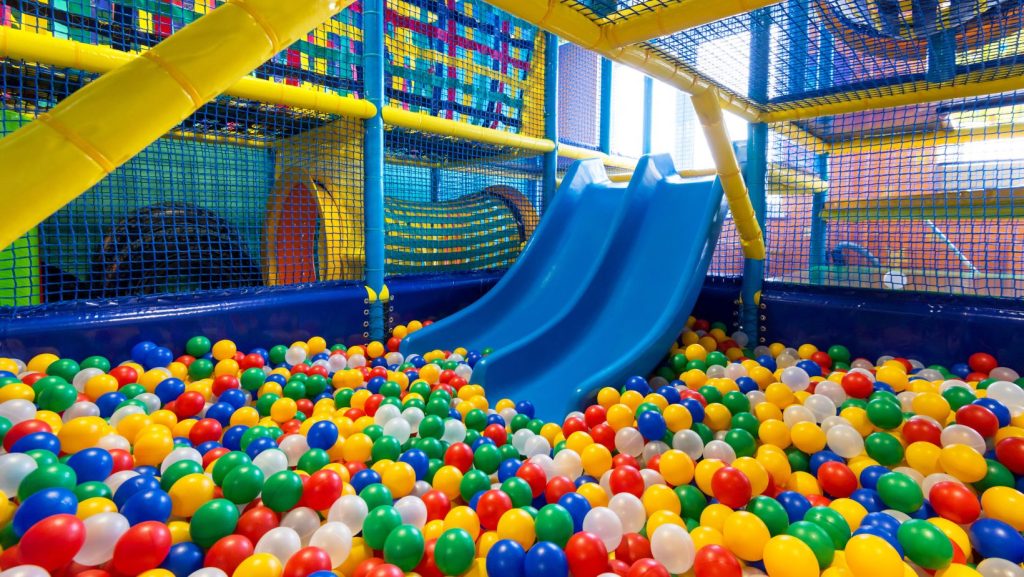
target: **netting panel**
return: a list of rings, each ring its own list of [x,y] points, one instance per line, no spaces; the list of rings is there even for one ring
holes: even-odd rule
[[[1024,131],[1020,124],[1020,93],[951,101],[852,114],[808,122],[805,127],[825,137],[831,148],[827,165],[827,202],[820,195],[816,206],[813,191],[824,183],[807,169],[815,160],[813,137],[796,135],[780,124],[773,128],[789,131],[789,136],[774,135],[770,161],[787,170],[789,196],[778,196],[779,218],[768,222],[769,280],[862,288],[1017,298],[1024,295],[1024,257],[1019,249],[1024,238],[1024,216],[1019,191],[1024,182]],[[820,219],[819,232],[813,232],[816,214]],[[820,250],[814,254],[815,236]]]
[[[87,299],[117,302],[120,297],[154,296],[360,278],[362,273],[362,122],[223,96],[205,106],[174,129],[0,254],[0,306],[13,315],[21,307]],[[6,97],[0,136],[6,136],[96,77],[82,71],[41,66],[7,59],[1,61],[0,90]]]
[[[388,0],[385,18],[387,61],[385,73],[385,90],[390,104],[448,119],[538,137],[543,136],[543,35],[533,26],[512,17],[480,0]]]
[[[896,2],[869,2],[865,0],[790,0],[765,9],[725,19],[647,42],[654,51],[695,71],[735,93],[776,111],[801,105],[854,100],[868,96],[923,90],[940,81],[964,84],[1019,74],[1019,66],[1024,63],[1024,4],[1019,0],[968,1],[949,3],[906,2],[907,11],[899,12]],[[762,95],[750,84],[751,40],[762,30],[767,37],[766,53],[758,56],[767,63],[767,89]],[[922,12],[925,5],[935,5],[933,14]]]
[[[602,75],[601,57],[597,54],[572,44],[563,44],[559,47],[558,116],[558,138],[561,143],[597,150],[600,146],[600,127],[601,121],[600,98]]]
[[[225,0],[62,0],[58,1],[8,0],[0,9],[0,24],[55,37],[95,45],[109,46],[122,51],[135,52],[154,45],[222,4]],[[317,90],[356,95],[360,94],[362,73],[361,56],[362,41],[360,3],[356,2],[254,71],[256,77]]]
[[[516,150],[489,146],[462,140],[389,128],[384,138],[388,153],[385,168],[385,193],[386,273],[392,275],[507,269],[514,262],[537,225],[541,207],[541,157]]]

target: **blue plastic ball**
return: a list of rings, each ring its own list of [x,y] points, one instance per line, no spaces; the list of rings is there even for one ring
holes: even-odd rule
[[[525,577],[525,563],[526,551],[519,543],[510,539],[504,539],[495,543],[488,552],[486,559],[486,567],[488,575],[492,575],[504,577]]]
[[[166,523],[170,516],[172,508],[171,497],[164,490],[157,489],[136,493],[126,500],[119,510],[132,526],[147,521],[156,521],[162,523]]]
[[[177,577],[187,577],[202,568],[205,554],[201,547],[191,542],[186,541],[173,545],[160,567],[169,571]]]
[[[591,506],[588,500],[578,493],[571,492],[565,494],[558,500],[558,504],[567,509],[572,517],[574,526],[574,531],[579,532],[583,530],[583,522],[586,515],[591,510]]]
[[[307,442],[310,448],[327,450],[333,447],[336,443],[339,437],[339,429],[333,422],[326,420],[315,422],[307,432]]]
[[[40,521],[53,515],[66,514],[74,515],[77,511],[78,499],[71,490],[61,487],[41,489],[24,500],[15,512],[12,521],[12,527],[15,534],[20,537],[30,528]]]
[[[548,577],[562,577],[568,575],[568,563],[565,553],[556,544],[549,542],[538,542],[526,554],[524,560],[524,567],[526,575],[534,575]]]
[[[145,364],[146,362],[148,353],[159,346],[151,341],[142,341],[135,344],[132,348],[130,354],[132,360],[139,364]]]
[[[810,501],[803,495],[794,491],[784,491],[778,494],[776,498],[786,511],[791,524],[803,519],[806,513],[811,507]]]
[[[184,382],[179,379],[171,377],[163,380],[156,387],[154,392],[164,405],[178,398],[181,394],[185,392],[186,387]]]
[[[969,529],[969,535],[972,546],[984,557],[988,558],[995,557],[1006,559],[1013,563],[1019,563],[1024,562],[1024,537],[1011,526],[1005,522],[989,518],[983,518],[974,522]]]
[[[75,471],[78,483],[97,481],[102,481],[109,477],[113,469],[113,458],[107,450],[101,448],[91,447],[78,452],[69,457],[65,463]]]

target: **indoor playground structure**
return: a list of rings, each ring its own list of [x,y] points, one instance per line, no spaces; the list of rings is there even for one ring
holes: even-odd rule
[[[0,577],[1024,577],[1024,261],[1024,0],[4,0],[0,13]]]

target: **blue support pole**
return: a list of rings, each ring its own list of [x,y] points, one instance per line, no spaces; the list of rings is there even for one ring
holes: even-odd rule
[[[824,209],[828,194],[827,190],[822,192],[814,193],[812,197],[812,211],[810,235],[810,250],[808,267],[809,271],[809,282],[814,285],[821,285],[824,280],[824,271],[827,264],[828,229],[826,220],[821,216]],[[818,69],[818,89],[830,89],[832,84],[834,50],[832,37],[824,23],[819,30],[820,39]],[[819,178],[827,182],[829,178],[829,158],[827,153],[816,155],[816,168]],[[822,122],[827,128],[830,124],[830,119],[826,118]]]
[[[377,107],[377,114],[365,121],[364,151],[365,281],[369,298],[368,334],[372,340],[383,339],[385,328],[385,303],[378,297],[384,289],[385,261],[384,201],[384,128],[381,112],[385,100],[384,83],[384,0],[364,0],[362,8],[363,50],[363,64],[366,99]]]
[[[558,117],[557,113],[558,97],[558,38],[553,34],[545,32],[544,118],[545,137],[555,143],[555,150],[544,154],[543,161],[543,168],[541,210],[546,209],[554,195],[556,191],[558,148]]]
[[[642,150],[643,154],[650,154],[652,150],[653,109],[653,79],[645,75],[644,80],[643,107],[643,139]]]
[[[942,82],[952,80],[956,75],[956,36],[957,28],[941,30],[928,37],[928,57],[926,79],[930,82]]]
[[[809,19],[808,0],[790,0],[786,6],[788,24],[789,48],[788,60],[787,95],[803,94],[806,90],[807,84],[808,41],[809,37],[808,31]]]
[[[611,150],[610,142],[611,138],[611,111],[613,66],[612,61],[606,58],[602,58],[601,65],[600,93],[599,132],[599,143],[600,151],[606,154],[610,154]]]
[[[748,130],[747,161],[745,179],[752,206],[767,243],[769,232],[765,224],[766,203],[767,143],[768,126],[764,123],[751,123]],[[771,13],[768,7],[754,11],[751,15],[752,20],[749,95],[756,102],[766,102],[768,93]],[[765,273],[765,260],[745,259],[741,290],[740,329],[747,334],[755,345],[759,342],[760,332],[759,313],[760,299]]]

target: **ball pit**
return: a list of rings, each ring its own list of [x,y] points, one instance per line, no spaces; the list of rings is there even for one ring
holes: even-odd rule
[[[243,352],[232,341],[193,337],[180,355],[150,342],[137,343],[124,364],[93,356],[80,362],[45,353],[27,360],[0,358],[0,577],[72,576],[238,577],[545,576],[845,577],[1017,577],[1024,576],[1024,378],[983,352],[949,368],[902,358],[856,359],[844,346],[788,348],[778,343],[747,350],[743,334],[726,335],[725,326],[692,319],[654,376],[631,378],[555,424],[536,419],[530,400],[492,399],[472,379],[472,368],[486,351],[447,350],[406,358],[396,352],[401,338],[423,325],[398,326],[387,343],[331,347],[323,338]]]

